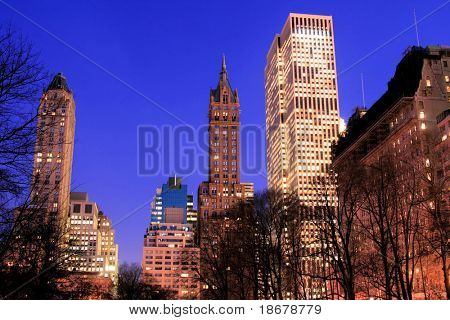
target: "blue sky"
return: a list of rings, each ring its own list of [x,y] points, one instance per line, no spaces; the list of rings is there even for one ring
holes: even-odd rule
[[[77,191],[86,191],[111,218],[116,226],[121,261],[140,261],[144,233],[149,221],[149,202],[153,196],[155,189],[168,179],[163,175],[141,176],[137,174],[137,127],[142,125],[175,126],[185,122],[195,127],[206,124],[210,87],[217,84],[221,55],[225,52],[232,86],[238,88],[242,107],[241,120],[243,125],[253,124],[262,126],[264,122],[264,74],[265,56],[275,34],[281,30],[289,12],[332,15],[334,20],[338,74],[391,39],[396,38],[341,75],[338,80],[341,116],[347,119],[355,106],[362,104],[360,74],[364,72],[366,104],[370,105],[383,93],[390,78],[405,49],[417,43],[414,29],[401,33],[412,25],[414,7],[419,21],[447,2],[444,6],[419,23],[419,36],[421,44],[450,44],[450,3],[443,0],[414,1],[409,0],[383,1],[261,1],[103,1],[24,1],[0,0],[0,22],[13,24],[31,40],[40,52],[41,60],[52,73],[64,72],[74,93],[77,107],[76,139],[72,182]],[[257,189],[266,188],[265,175],[243,175],[240,180],[254,182]],[[194,173],[184,181],[195,196],[199,182],[207,178]],[[155,102],[174,116],[156,107],[149,99]],[[131,85],[135,90],[129,89],[121,80]],[[43,30],[44,29],[57,36],[61,41]],[[15,11],[4,4],[9,4]]]

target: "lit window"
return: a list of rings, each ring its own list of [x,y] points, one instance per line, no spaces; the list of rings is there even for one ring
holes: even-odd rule
[[[422,119],[424,119],[425,115],[424,117],[424,113],[422,110],[419,114],[419,118]]]
[[[431,87],[431,81],[428,76],[426,80],[426,85],[427,87]]]
[[[421,129],[424,130],[426,129],[426,126],[424,122],[422,122],[421,125]]]

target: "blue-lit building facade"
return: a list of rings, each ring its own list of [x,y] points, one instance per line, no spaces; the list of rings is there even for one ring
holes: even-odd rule
[[[178,223],[195,223],[197,219],[197,213],[193,208],[193,196],[188,194],[187,185],[181,183],[181,178],[174,177],[170,177],[167,182],[163,184],[161,188],[157,188],[154,198],[151,205],[151,223],[163,223],[167,222]]]
[[[197,213],[193,208],[193,196],[187,194],[187,185],[182,185],[181,178],[170,177],[167,182],[157,189],[151,207],[151,220],[144,236],[142,262],[143,280],[148,283],[158,288],[173,292],[179,299],[194,299],[199,296],[200,288],[199,280],[197,275],[200,268],[200,250],[195,244],[194,234],[197,217]]]

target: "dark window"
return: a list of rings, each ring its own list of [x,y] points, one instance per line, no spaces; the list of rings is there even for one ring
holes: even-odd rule
[[[80,204],[74,204],[73,207],[73,212],[76,213],[80,213],[80,210],[81,208]]]
[[[448,66],[448,65],[447,61],[443,61],[443,65],[446,69]]]
[[[86,204],[85,207],[85,213],[92,213],[92,205],[90,204]]]

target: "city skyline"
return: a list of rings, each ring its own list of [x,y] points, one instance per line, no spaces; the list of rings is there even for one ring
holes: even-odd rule
[[[128,129],[136,123],[136,119],[129,118],[128,114],[131,109],[127,104],[127,97],[129,93],[123,93],[127,89],[116,91],[118,85],[104,79],[105,75],[99,75],[96,70],[88,68],[86,73],[75,71],[70,65],[75,63],[72,58],[63,63],[60,57],[49,64],[51,69],[62,72],[67,76],[70,83],[75,89],[75,98],[77,102],[77,124],[74,161],[74,181],[73,185],[75,190],[87,190],[100,203],[105,207],[113,222],[116,221],[144,203],[150,192],[167,179],[167,176],[149,177],[136,177],[136,159],[125,160],[136,153],[136,132]],[[195,126],[207,123],[206,112],[208,98],[203,89],[216,81],[218,61],[222,52],[226,53],[235,86],[240,88],[239,92],[242,100],[242,123],[264,124],[264,104],[261,66],[266,62],[262,58],[266,53],[274,34],[280,30],[283,22],[290,11],[296,12],[319,13],[317,8],[313,10],[300,7],[279,13],[279,17],[272,17],[270,27],[272,34],[266,30],[265,37],[257,40],[265,50],[259,53],[258,64],[250,64],[259,72],[253,71],[253,75],[259,73],[259,86],[244,81],[245,71],[246,61],[250,63],[249,55],[238,56],[234,49],[237,45],[216,47],[208,53],[207,62],[198,76],[203,78],[196,84],[183,84],[192,95],[188,95],[188,104],[195,107],[196,118],[185,121]],[[376,71],[365,73],[366,85],[366,105],[370,106],[384,90],[386,82],[393,74],[394,68],[407,44],[415,44],[415,32],[411,30],[395,43],[394,48],[388,50],[390,65],[386,66],[376,75],[384,80],[368,77]],[[121,245],[121,256],[120,261],[140,261],[140,245],[142,241],[141,232],[137,232],[137,239],[125,240],[130,234],[132,230],[140,230],[146,225],[142,222],[148,220],[149,204],[141,209],[131,218],[132,222],[127,221],[117,227],[117,236]],[[362,104],[359,79],[361,71],[361,65],[349,72],[357,73],[351,81],[341,79],[345,84],[339,83],[341,100],[344,94],[345,104],[341,102],[341,109],[344,109],[343,118],[348,119],[352,109],[358,104]],[[342,15],[338,13],[329,12],[338,23],[335,27],[336,33],[338,69],[344,70],[351,63],[347,56],[348,50],[343,49],[341,39],[345,38],[345,29],[342,24]],[[98,136],[98,130],[104,130],[112,116],[107,114],[109,105],[113,105],[117,108],[114,113],[122,114],[116,123],[123,124],[125,135],[120,135],[109,129],[107,138]],[[159,111],[152,106],[147,110],[141,107],[149,103],[133,101],[132,104],[138,105],[139,124],[151,123],[155,117],[154,113],[160,116]],[[104,82],[112,87],[107,89],[101,86],[97,87],[98,92],[87,90],[81,79],[92,73],[97,75],[87,81],[92,87],[96,87],[96,82]],[[126,189],[139,190],[136,195],[127,194],[127,203],[119,203],[113,200],[115,192],[122,193]],[[206,177],[195,176],[184,182],[189,185],[188,193],[197,194],[196,185]],[[247,177],[243,176],[240,180],[255,182],[257,191],[266,187],[264,177]],[[431,42],[426,38],[446,40],[444,33],[431,36],[423,31],[421,26],[421,41],[425,45]],[[50,41],[37,37],[36,45],[44,51],[50,50],[44,45]],[[102,102],[108,92],[113,92],[112,96],[118,97],[120,103],[114,104],[109,98]],[[88,139],[92,134],[99,138],[94,144],[98,146],[98,151],[92,151],[92,142]],[[433,9],[431,5],[421,11],[417,2],[418,12],[423,16]],[[405,27],[409,26],[412,21],[412,13],[404,16]],[[120,163],[124,172],[117,175],[107,174],[108,171],[115,172]],[[101,164],[98,156],[103,153],[108,155],[108,162]],[[139,82],[135,83],[132,77],[124,76],[128,81],[140,89]],[[424,22],[435,26],[446,22],[436,20],[433,22],[428,20]],[[102,141],[114,140],[118,147],[113,149],[110,143],[102,144]],[[164,76],[163,86],[172,87],[177,84],[169,83]],[[158,121],[170,123],[174,121],[165,116]],[[30,26],[25,26],[23,21],[17,21],[27,33]],[[156,95],[158,100],[169,101],[169,96],[160,96]],[[96,116],[89,120],[89,110],[100,109],[92,114]],[[184,58],[176,66],[183,66],[187,68]],[[183,101],[175,98],[175,104],[183,105]],[[56,51],[63,51],[66,55],[71,56],[63,47]],[[98,182],[88,180],[87,177],[95,177]],[[392,30],[385,35],[393,35],[397,33]],[[125,174],[135,177],[122,179]],[[345,86],[351,86],[354,93],[349,94],[350,89]],[[259,95],[259,99],[252,99],[252,95]],[[181,109],[170,110],[182,114]],[[188,77],[193,73],[187,72],[183,77]],[[93,152],[93,158],[89,159],[89,152]],[[141,193],[146,196],[142,200],[139,196]],[[153,97],[153,90],[149,90],[149,95]],[[375,43],[367,49],[376,47]],[[156,71],[156,77],[162,73]],[[2,13],[2,18],[9,13]],[[92,102],[88,103],[89,98],[93,98]],[[53,58],[53,55],[42,54]],[[61,30],[53,29],[54,33]],[[346,93],[342,94],[343,86]],[[378,59],[376,54],[372,59]],[[112,189],[118,187],[118,192]],[[86,161],[93,161],[89,165]],[[16,17],[13,22],[20,19]],[[361,50],[361,56],[365,55]],[[383,56],[384,52],[378,54]],[[123,105],[122,110],[119,104]],[[111,126],[117,129],[116,125]],[[182,95],[186,96],[184,91]]]

